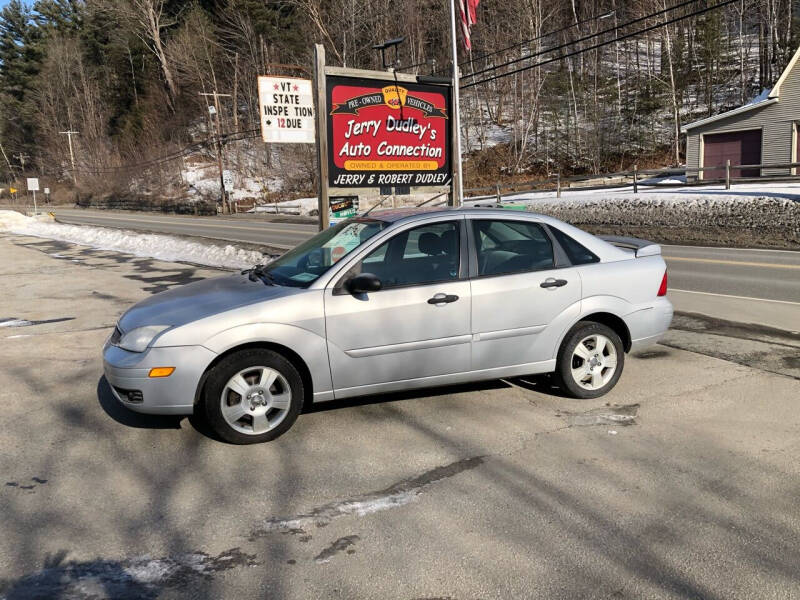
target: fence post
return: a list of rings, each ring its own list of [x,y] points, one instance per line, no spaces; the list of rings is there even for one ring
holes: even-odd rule
[[[496,183],[496,200],[498,204],[501,202],[500,189],[499,183]]]
[[[559,198],[561,197],[561,186],[560,177],[560,173],[561,172],[557,173],[556,182],[557,186],[556,193],[556,197]]]
[[[725,178],[725,189],[728,190],[730,189],[730,169],[731,163],[730,159],[726,159]]]
[[[633,190],[634,194],[638,194],[638,182],[637,177],[638,165],[634,164],[633,167]]]

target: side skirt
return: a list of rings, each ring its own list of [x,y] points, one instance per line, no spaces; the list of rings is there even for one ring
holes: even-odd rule
[[[556,359],[517,365],[507,367],[501,367],[483,370],[404,380],[339,389],[334,390],[332,397],[324,396],[315,394],[314,403],[328,400],[337,399],[407,390],[450,385],[477,381],[546,373],[555,371],[556,365]]]

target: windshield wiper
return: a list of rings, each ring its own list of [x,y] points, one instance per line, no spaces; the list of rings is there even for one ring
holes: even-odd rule
[[[250,269],[246,269],[241,272],[241,274],[248,274],[248,278],[252,281],[260,280],[267,285],[275,285],[274,278],[271,274],[265,271],[266,265],[258,264]]]

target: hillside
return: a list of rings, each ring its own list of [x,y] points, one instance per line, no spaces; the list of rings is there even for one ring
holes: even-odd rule
[[[330,64],[377,69],[379,56],[370,46],[403,34],[399,68],[407,72],[446,74],[449,62],[447,2],[426,0],[404,3],[331,0],[41,0],[28,4],[13,0],[0,13],[0,182],[38,173],[93,197],[111,193],[163,199],[214,199],[219,187],[215,178],[215,133],[207,93],[228,94],[219,98],[224,162],[235,173],[246,198],[266,201],[314,194],[315,162],[313,147],[265,146],[258,137],[256,76],[273,73],[310,76],[312,44],[324,43]],[[795,0],[737,0],[685,19],[679,18],[716,5],[705,1],[673,3],[657,0],[548,3],[541,0],[482,0],[471,53],[462,52],[462,102],[467,186],[516,176],[603,172],[639,166],[676,164],[682,160],[679,124],[735,107],[771,85],[798,44]],[[73,131],[75,170],[71,164],[66,131]]]

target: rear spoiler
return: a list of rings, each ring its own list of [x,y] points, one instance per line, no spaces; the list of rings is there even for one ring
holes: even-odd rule
[[[643,257],[657,255],[661,255],[661,246],[653,242],[632,237],[604,235],[598,235],[599,238],[617,247],[634,251],[635,257]]]

